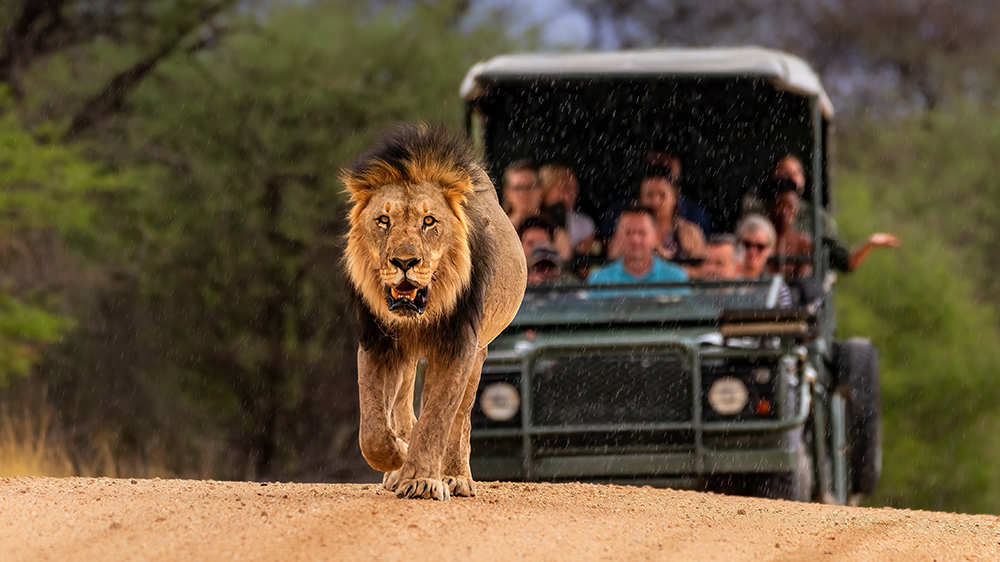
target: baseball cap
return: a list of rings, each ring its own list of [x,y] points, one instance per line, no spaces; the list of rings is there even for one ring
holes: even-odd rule
[[[562,260],[557,252],[554,248],[547,246],[539,246],[532,250],[527,259],[527,266],[530,268],[544,262],[549,262],[555,267],[562,267]]]

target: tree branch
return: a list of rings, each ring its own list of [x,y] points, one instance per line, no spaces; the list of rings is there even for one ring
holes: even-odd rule
[[[173,52],[180,40],[178,39],[170,44],[154,55],[141,60],[128,69],[117,74],[108,84],[102,92],[90,98],[73,118],[72,122],[63,139],[65,141],[71,140],[81,132],[120,108],[127,93],[153,70],[159,62]]]
[[[154,54],[137,62],[131,67],[117,74],[101,92],[90,98],[76,114],[63,138],[65,142],[76,137],[79,133],[111,115],[121,108],[126,95],[147,76],[152,72],[161,61],[177,51],[184,39],[192,32],[237,0],[223,0],[204,9],[191,20],[185,28],[178,30],[176,34]],[[196,50],[202,47],[197,43],[192,49]]]
[[[66,0],[25,0],[19,15],[15,18],[14,22],[3,36],[3,50],[0,54],[0,83],[5,83],[9,85],[16,100],[23,99],[24,93],[22,81],[24,68],[35,53],[34,48],[40,37],[58,28],[59,14]]]

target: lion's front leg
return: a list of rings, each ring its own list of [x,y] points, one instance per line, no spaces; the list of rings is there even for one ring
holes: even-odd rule
[[[478,352],[472,365],[462,401],[454,420],[449,437],[443,465],[443,480],[452,496],[471,497],[476,496],[476,488],[471,472],[469,461],[471,449],[470,443],[471,420],[470,416],[487,352],[485,347]]]
[[[416,374],[416,360],[409,363],[403,370],[401,383],[391,410],[390,427],[398,439],[408,444],[416,419],[414,413],[414,390]],[[387,491],[396,491],[399,482],[400,474],[399,470],[384,473],[382,485]]]
[[[415,357],[403,364],[400,375],[401,381],[392,406],[391,415],[391,427],[398,438],[408,443],[416,420],[414,412],[414,393],[417,362]]]
[[[407,443],[398,437],[391,424],[390,417],[390,410],[394,405],[402,383],[404,370],[409,362],[397,354],[382,354],[377,356],[359,347],[358,362],[360,420],[359,440],[362,454],[368,463],[377,470],[389,472],[397,470],[403,465],[407,455]]]
[[[404,498],[420,498],[446,500],[450,498],[449,488],[442,482],[442,465],[454,421],[467,393],[468,379],[472,371],[470,367],[476,357],[477,347],[473,338],[467,344],[460,347],[452,357],[438,351],[429,357],[425,379],[421,414],[413,430],[408,456],[400,471],[397,495]]]

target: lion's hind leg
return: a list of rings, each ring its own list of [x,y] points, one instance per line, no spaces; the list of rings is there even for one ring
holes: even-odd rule
[[[472,366],[463,398],[451,429],[443,465],[444,482],[452,496],[465,497],[474,497],[476,493],[476,486],[472,476],[469,461],[471,448],[470,443],[471,420],[470,415],[481,376],[482,366],[487,353],[484,347],[478,353]]]

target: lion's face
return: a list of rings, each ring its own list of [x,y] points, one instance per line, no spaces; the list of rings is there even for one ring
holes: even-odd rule
[[[411,322],[448,313],[453,307],[471,271],[467,228],[464,222],[464,213],[447,198],[440,185],[429,181],[413,185],[385,185],[374,191],[368,201],[352,213],[348,247],[349,270],[353,281],[374,313],[389,323]]]

